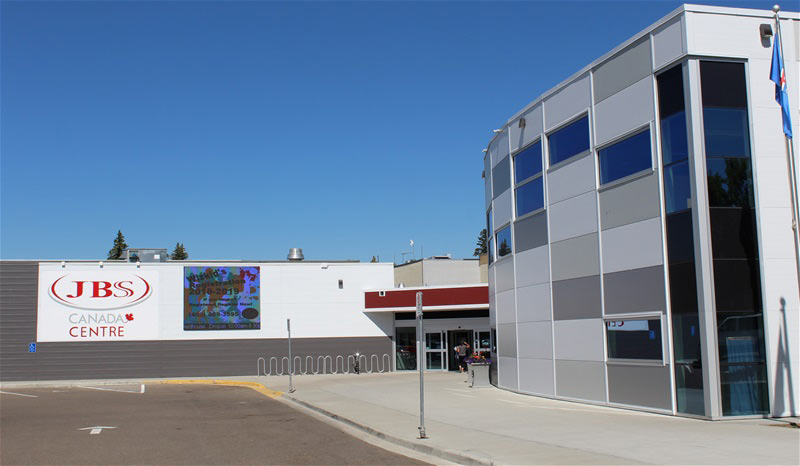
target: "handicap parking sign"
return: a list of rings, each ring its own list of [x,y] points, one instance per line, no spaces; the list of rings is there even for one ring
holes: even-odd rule
[[[35,343],[29,343],[28,350],[30,353],[34,353],[36,352],[37,344]]]

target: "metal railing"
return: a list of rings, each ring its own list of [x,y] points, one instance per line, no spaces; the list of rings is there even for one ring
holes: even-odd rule
[[[358,367],[356,372],[356,355],[350,355],[346,356],[338,355],[334,357],[329,355],[311,356],[294,356],[294,375],[343,374],[360,373],[382,373],[392,371],[390,354],[379,354],[365,355],[358,355]],[[258,357],[257,362],[257,376],[288,375],[290,366],[288,357]]]

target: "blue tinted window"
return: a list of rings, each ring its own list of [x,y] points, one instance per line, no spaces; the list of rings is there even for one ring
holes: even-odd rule
[[[682,110],[665,118],[661,119],[661,125],[662,137],[661,141],[663,160],[663,164],[666,165],[688,158],[688,142],[685,112]]]
[[[515,183],[519,183],[530,177],[535,175],[542,171],[542,161],[541,140],[514,156],[515,174]]]
[[[606,326],[608,357],[620,359],[635,359],[662,360],[661,323],[660,319],[644,320],[607,321]]]
[[[684,161],[679,163],[664,167],[664,189],[665,195],[666,213],[670,214],[691,208],[691,193],[688,162]]]
[[[555,132],[548,137],[550,164],[554,165],[582,152],[589,150],[589,133],[588,116],[584,116],[583,118]]]
[[[706,154],[707,157],[723,156],[730,157],[750,157],[750,147],[747,109],[738,108],[704,107],[703,112],[703,118]]]
[[[623,140],[599,151],[600,175],[601,185],[653,167],[652,166],[650,131],[646,130]]]
[[[543,177],[539,177],[523,185],[516,189],[516,203],[517,215],[518,217],[542,208],[544,207],[543,181]]]
[[[511,229],[509,225],[496,233],[497,255],[498,259],[507,255],[511,254],[512,250]]]

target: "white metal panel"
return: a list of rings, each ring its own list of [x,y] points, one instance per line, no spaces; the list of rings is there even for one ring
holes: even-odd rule
[[[763,294],[765,298],[765,308],[774,310],[784,307],[787,311],[797,313],[800,308],[800,299],[796,291],[797,287],[797,276],[795,258],[765,258],[761,260],[764,274],[763,280],[764,286]],[[798,343],[790,341],[789,345]],[[773,324],[777,325],[779,323],[775,322]]]
[[[797,401],[800,397],[800,384],[796,383],[798,371],[800,371],[800,345],[796,344],[798,334],[800,336],[800,315],[796,308],[789,310],[778,308],[765,311],[765,321],[768,325],[765,330],[767,341],[773,343],[768,345],[768,361],[773,361],[772,366],[769,371],[772,378],[770,386],[774,396],[771,406],[773,416],[800,416],[800,405]]]
[[[493,206],[493,212],[494,222],[493,227],[496,229],[507,223],[511,220],[513,213],[512,194],[511,196],[512,189],[508,189],[497,197],[494,201]]]
[[[528,393],[550,396],[554,396],[554,388],[553,377],[554,375],[553,360],[529,359],[519,359],[519,390]]]
[[[547,321],[542,322],[527,322],[518,324],[518,358],[553,359],[552,331],[551,326],[553,322]]]
[[[578,320],[554,321],[555,349],[555,358],[562,360],[604,361],[604,346],[603,321],[599,319],[582,319]]]
[[[598,231],[596,195],[594,191],[591,191],[555,204],[550,206],[550,241],[555,242],[584,235]]]
[[[516,286],[521,288],[529,285],[545,283],[549,283],[550,277],[549,251],[547,246],[543,246],[521,252],[515,255],[517,273],[516,282]]]
[[[590,104],[590,90],[589,75],[587,73],[545,100],[544,105],[546,116],[546,127],[548,131],[552,128],[566,121],[589,108]]]
[[[656,69],[682,56],[685,52],[682,17],[679,17],[653,33],[654,64]]]
[[[661,228],[660,217],[650,219],[603,231],[601,240],[603,269],[604,273],[609,273],[659,265],[663,263]]]
[[[556,203],[577,195],[594,190],[596,186],[595,167],[595,157],[591,153],[564,165],[562,165],[547,174],[547,182],[548,196],[550,204]]]
[[[648,76],[595,105],[595,145],[599,146],[610,140],[643,126],[653,120],[655,114],[654,109],[652,77]]]
[[[523,322],[545,321],[552,319],[551,306],[551,298],[550,283],[540,283],[540,284],[521,287],[517,287],[517,322]]]
[[[516,390],[518,390],[517,358],[499,357],[498,364],[498,387]]]
[[[686,12],[687,39],[687,50],[690,55],[705,55],[729,57],[733,57],[771,58],[771,48],[762,46],[759,36],[759,24],[772,22],[763,18],[728,15],[715,15],[691,12]]]
[[[508,137],[508,131],[501,133],[497,136],[489,147],[489,151],[491,155],[492,161],[492,168],[507,155],[509,154]]]
[[[496,320],[497,324],[508,324],[516,322],[515,301],[514,290],[507,290],[497,294],[495,303],[496,309]]]
[[[542,106],[538,105],[520,117],[525,119],[525,124],[524,128],[519,128],[519,119],[512,121],[509,126],[511,152],[515,151],[527,145],[539,137],[543,130]]]
[[[509,257],[495,263],[495,280],[496,294],[504,291],[513,289],[515,285],[514,276],[514,257]]]

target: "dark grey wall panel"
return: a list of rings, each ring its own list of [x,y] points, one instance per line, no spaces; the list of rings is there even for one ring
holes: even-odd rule
[[[553,282],[553,312],[554,320],[564,320],[602,318],[600,279],[599,275]]]
[[[608,364],[608,374],[609,398],[610,402],[623,404],[669,410],[672,410],[671,401],[670,366],[641,366]]]
[[[650,74],[652,66],[651,62],[650,45],[648,38],[630,46],[614,57],[606,61],[594,71],[593,81],[595,103],[599,102]]]
[[[45,342],[37,344],[37,353],[28,353],[28,344],[36,341],[38,263],[2,261],[0,267],[0,381],[19,381],[115,378],[196,377],[255,375],[257,357],[287,357],[287,340],[281,339],[191,340],[65,343]],[[293,354],[299,356],[314,355],[346,356],[357,351],[366,355],[369,362],[372,355],[391,355],[392,347],[390,337],[344,337],[340,338],[297,338],[292,341]]]
[[[493,198],[497,198],[501,194],[510,188],[511,179],[510,174],[510,157],[506,156],[504,159],[497,163],[497,164],[492,170],[492,180]]]
[[[656,266],[606,274],[604,276],[605,314],[616,314],[655,311],[665,311],[666,304],[665,291],[665,283],[663,266]]]
[[[516,324],[498,324],[497,328],[498,350],[501,357],[517,358],[517,329]]]
[[[599,196],[600,204],[600,223],[603,230],[617,227],[660,216],[660,200],[658,188],[658,171],[648,175],[613,187],[600,192]]]
[[[533,216],[514,223],[514,231],[515,253],[517,253],[545,245],[547,244],[548,240],[547,219],[546,212],[542,212]]]

